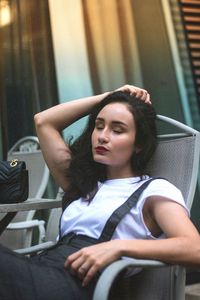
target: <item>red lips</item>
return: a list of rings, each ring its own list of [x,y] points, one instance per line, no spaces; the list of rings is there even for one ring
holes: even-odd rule
[[[108,149],[102,146],[99,146],[95,148],[96,153],[99,154],[103,155],[104,154],[109,151]]]

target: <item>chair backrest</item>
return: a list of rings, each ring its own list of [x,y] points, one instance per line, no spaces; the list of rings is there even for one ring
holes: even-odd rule
[[[163,176],[171,182],[181,190],[187,206],[190,211],[191,209],[198,180],[200,149],[200,133],[192,128],[170,118],[158,115],[158,121],[165,122],[169,127],[172,126],[176,129],[176,133],[170,134],[165,134],[160,136],[158,146],[156,151],[148,166],[148,171],[154,176]],[[154,295],[153,299],[156,297],[160,297],[159,293],[164,290],[164,286],[167,286],[168,293],[163,294],[163,300],[181,300],[185,299],[185,269],[182,267],[174,266],[160,270],[156,269],[149,270],[145,269],[139,276],[141,281],[137,282],[138,297],[135,298],[141,300],[146,298],[141,295],[142,286],[144,288],[144,280],[152,283],[152,295]],[[156,282],[150,280],[157,277]],[[143,290],[143,295],[145,291]]]
[[[163,176],[175,185],[181,190],[188,208],[191,209],[197,182],[199,169],[200,141],[200,133],[192,128],[170,118],[162,116],[158,116],[158,121],[164,122],[175,127],[178,131],[177,133],[160,135],[157,149],[153,157],[148,165],[147,169],[150,174],[154,176]]]
[[[180,189],[183,195],[188,208],[191,209],[198,178],[200,149],[200,133],[192,128],[185,125],[173,119],[163,116],[158,115],[157,118],[158,122],[164,122],[169,128],[173,127],[176,132],[167,134],[160,134],[157,150],[149,163],[147,169],[151,176],[163,176]],[[183,267],[173,266],[160,269],[142,269],[144,270],[129,282],[129,297],[131,293],[135,300],[145,300],[147,294],[150,295],[149,299],[176,300],[185,300],[185,270]]]
[[[8,151],[7,160],[17,159],[26,162],[26,166],[29,172],[29,198],[38,198],[42,197],[46,189],[49,178],[49,170],[47,167],[43,157],[42,152],[40,148],[38,138],[34,136],[26,136],[15,143],[13,147]]]

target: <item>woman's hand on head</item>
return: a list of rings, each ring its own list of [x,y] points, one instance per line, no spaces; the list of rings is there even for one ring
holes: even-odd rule
[[[78,277],[82,280],[82,285],[85,286],[88,284],[98,271],[112,262],[121,257],[120,248],[119,244],[122,242],[119,240],[111,240],[113,241],[104,242],[99,244],[86,247],[74,253],[67,258],[64,265],[65,268],[70,270],[72,274]]]
[[[126,84],[126,85],[123,86],[115,90],[116,91],[121,91],[130,93],[130,94],[135,96],[137,98],[145,102],[146,103],[152,104],[151,103],[150,94],[144,89],[131,85]]]

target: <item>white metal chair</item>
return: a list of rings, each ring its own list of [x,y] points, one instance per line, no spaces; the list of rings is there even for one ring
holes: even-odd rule
[[[39,144],[38,138],[34,136],[26,136],[15,143],[13,147],[9,151],[7,156],[7,160],[17,159],[26,162],[26,166],[29,172],[29,198],[41,198],[46,190],[49,178],[49,171],[44,160]],[[33,228],[37,227],[39,230],[39,242],[41,242],[44,237],[44,221],[33,220],[36,212],[37,211],[33,210],[28,212],[21,212],[16,215],[12,222],[8,225],[6,229],[3,233],[0,238],[1,243],[12,249],[22,248],[31,246],[32,240]]]
[[[61,205],[62,201],[63,192],[61,188],[59,188],[56,198],[56,200],[60,203],[60,207],[52,208],[46,225],[46,229],[43,227],[43,239],[36,244],[28,247],[23,247],[25,248],[14,250],[17,252],[26,255],[33,254],[47,249],[56,244],[57,239],[59,232],[59,222],[62,211]],[[48,199],[45,199],[44,201],[46,205],[47,209],[49,209],[48,204]],[[41,226],[44,226],[42,223]]]
[[[104,270],[97,283],[94,293],[93,300],[105,300],[109,299],[116,300],[128,300],[132,299],[137,300],[185,300],[185,267],[167,265],[161,262],[150,260],[142,260],[132,259],[132,261],[120,260],[113,263]],[[160,135],[158,148],[154,156],[148,166],[148,172],[153,176],[163,176],[176,185],[183,193],[188,208],[191,209],[193,199],[196,186],[199,167],[200,141],[200,133],[197,131],[181,123],[169,118],[162,116],[158,116],[158,121],[160,121],[168,127],[173,127],[178,133]],[[54,223],[58,230],[58,221],[61,209],[52,213],[48,222],[47,228],[55,228]],[[134,276],[128,277],[124,275],[129,268],[142,267],[142,271]],[[45,247],[50,245],[48,244],[40,244]],[[59,195],[58,200],[61,203]],[[55,232],[53,240],[55,241]]]

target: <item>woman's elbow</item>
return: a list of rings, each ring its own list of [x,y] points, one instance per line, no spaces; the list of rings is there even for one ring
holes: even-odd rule
[[[41,127],[44,123],[44,119],[42,115],[42,113],[38,112],[40,113],[35,114],[34,117],[34,121],[36,128]]]
[[[196,264],[200,267],[200,236],[199,239],[196,239],[193,244],[192,247],[193,248],[194,248],[193,252],[195,259]]]
[[[40,135],[44,133],[44,132],[48,132],[49,130],[49,129],[53,128],[51,123],[49,121],[44,112],[40,112],[34,115],[34,122],[36,131],[38,135]]]
[[[200,267],[200,236],[195,238],[189,241],[188,245],[185,250],[186,250],[187,254],[186,255],[188,258],[188,262],[186,264],[193,266]]]

